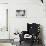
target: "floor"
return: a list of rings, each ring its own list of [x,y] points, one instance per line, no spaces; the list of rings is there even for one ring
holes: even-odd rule
[[[23,41],[21,45],[18,46],[32,46],[30,44],[24,42]],[[44,46],[40,44],[39,44],[34,44],[33,46]]]
[[[0,46],[12,46],[11,43],[0,43]]]
[[[10,43],[0,43],[0,46],[15,46],[17,45],[13,45]],[[24,42],[23,41],[21,45],[20,44],[16,46],[29,46],[31,45],[29,44]],[[35,46],[43,46],[41,45],[32,45]]]

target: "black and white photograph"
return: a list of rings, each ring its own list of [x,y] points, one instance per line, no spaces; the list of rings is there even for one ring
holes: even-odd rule
[[[19,18],[24,17],[27,16],[25,14],[25,10],[16,10],[16,17],[21,17]]]
[[[46,0],[0,0],[0,46],[46,46]]]

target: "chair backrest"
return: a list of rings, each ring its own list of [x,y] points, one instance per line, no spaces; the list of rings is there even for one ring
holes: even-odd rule
[[[32,34],[36,35],[39,31],[40,33],[40,24],[33,23],[31,24],[27,23],[27,29],[28,33],[32,35]]]

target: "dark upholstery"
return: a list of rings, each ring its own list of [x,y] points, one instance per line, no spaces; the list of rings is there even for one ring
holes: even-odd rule
[[[33,23],[31,24],[27,23],[27,31],[22,31],[22,34],[20,34],[20,44],[22,40],[23,42],[24,40],[24,35],[27,34],[32,35],[32,38],[29,40],[32,41],[37,40],[36,41],[39,39],[38,36],[40,32],[40,24]],[[36,35],[36,39],[34,38]],[[34,42],[30,42],[32,43]]]
[[[28,24],[27,22],[27,31],[30,35],[34,34],[35,35],[39,34],[40,30],[40,24],[35,24],[37,23]],[[39,32],[38,33],[38,31],[39,31]]]

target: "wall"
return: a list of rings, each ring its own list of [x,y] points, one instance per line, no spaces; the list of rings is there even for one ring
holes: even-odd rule
[[[8,0],[0,0],[0,3],[8,3]]]
[[[9,19],[9,29],[11,38],[15,38],[13,37],[13,33],[17,30],[20,32],[23,30],[27,30],[27,22],[30,23],[34,23],[32,22],[36,23],[40,23],[42,26],[43,34],[45,43],[46,41],[46,35],[45,37],[46,31],[46,19],[45,12],[45,8],[44,4],[42,4],[40,0],[11,0],[13,1],[9,1],[9,16],[10,14]],[[25,9],[26,11],[26,16],[28,17],[24,18],[16,18],[16,10],[18,9]]]
[[[0,20],[2,20],[3,21],[1,17],[1,14],[6,20],[5,16],[6,18],[6,11],[5,11],[8,7],[7,8],[8,5],[3,4],[5,5],[1,4],[0,4]],[[0,30],[0,39],[9,39],[9,32],[3,31],[2,33]],[[11,43],[0,43],[0,46],[12,46]],[[7,3],[9,1],[7,0],[0,0],[0,3]],[[4,23],[7,21],[3,20],[6,21],[3,23],[2,24],[5,25],[7,23]],[[2,13],[3,11],[3,15]],[[3,10],[2,11],[2,9],[3,9]],[[1,21],[0,23],[1,24]],[[0,26],[1,28],[1,25]]]
[[[0,39],[9,39],[9,33],[10,32],[6,31],[7,25],[7,14],[8,4],[0,4]]]

